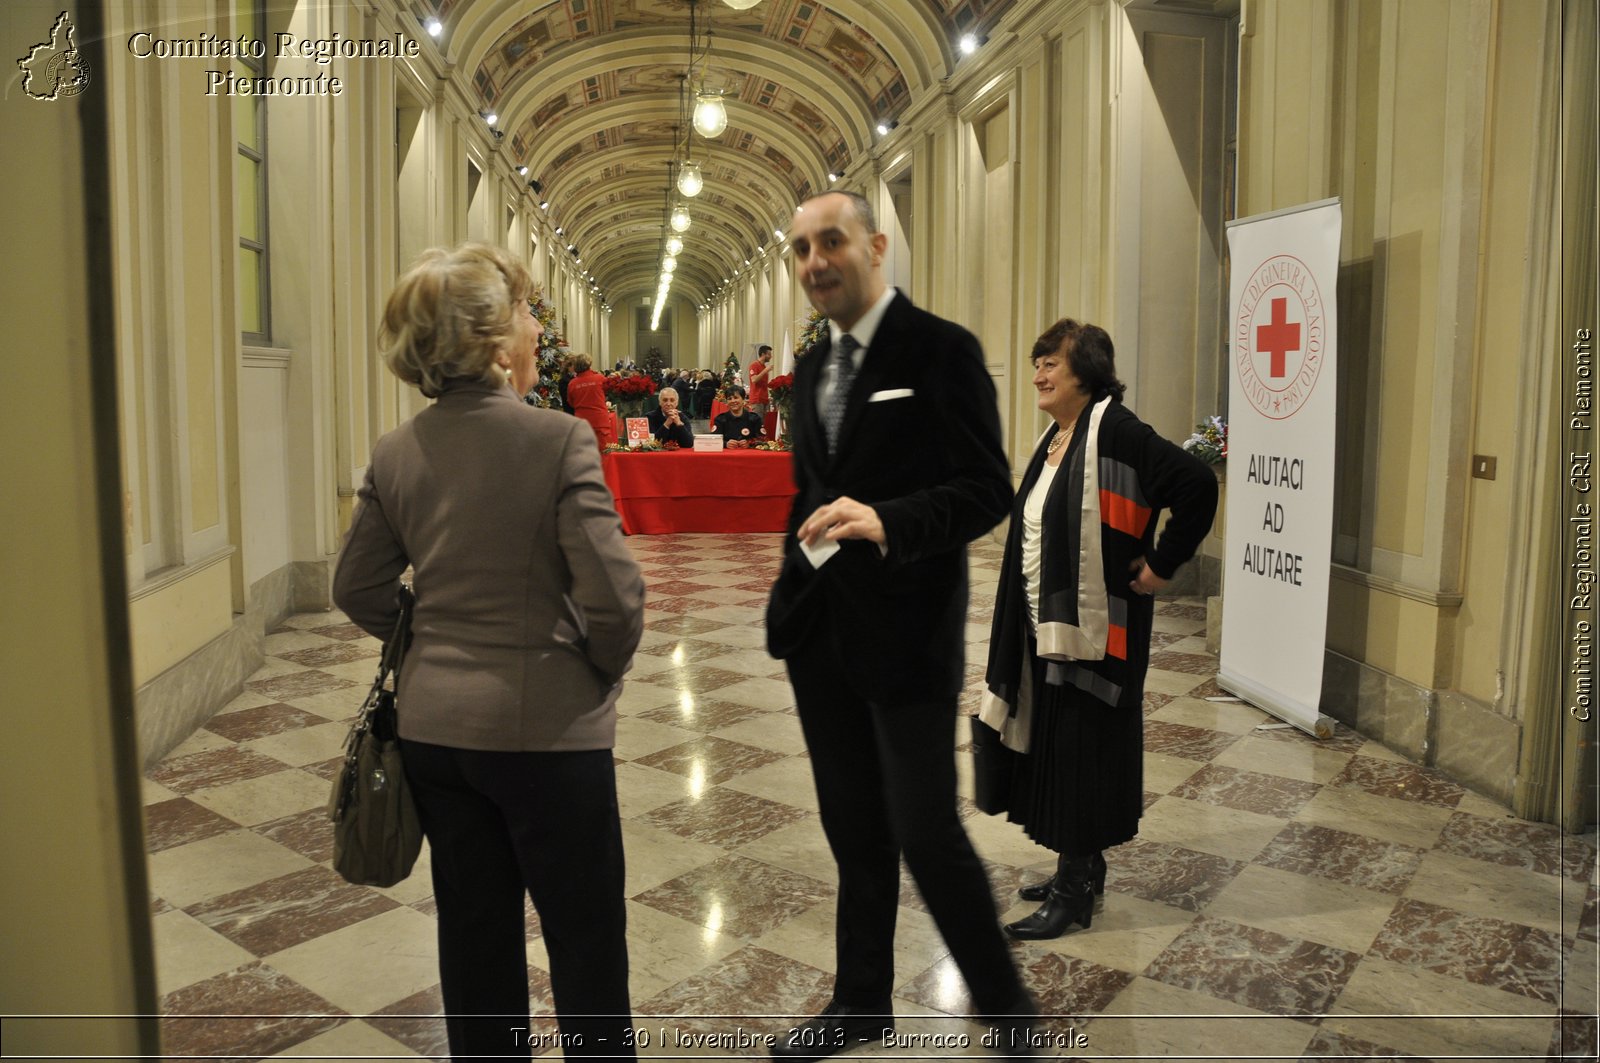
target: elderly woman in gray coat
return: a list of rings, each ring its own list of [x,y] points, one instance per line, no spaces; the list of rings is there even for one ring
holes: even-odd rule
[[[443,995],[451,1053],[458,1057],[526,1058],[529,1013],[523,895],[533,899],[549,954],[552,989],[566,1055],[632,1056],[622,1036],[631,1024],[625,927],[623,855],[612,756],[620,681],[642,634],[643,583],[626,547],[590,429],[575,419],[518,400],[536,371],[540,325],[530,310],[531,277],[507,252],[487,245],[428,251],[399,279],[385,309],[379,338],[383,356],[395,375],[437,401],[375,444],[334,579],[334,600],[363,630],[387,638],[397,617],[401,573],[412,568],[416,600],[410,645],[397,690],[403,761],[431,851]]]

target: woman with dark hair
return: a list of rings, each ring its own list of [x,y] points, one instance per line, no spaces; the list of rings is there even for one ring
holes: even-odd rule
[[[1207,466],[1145,425],[1121,402],[1125,387],[1116,375],[1112,339],[1099,327],[1063,318],[1041,336],[1031,351],[1038,408],[1052,416],[1016,493],[993,616],[984,705],[973,725],[983,808],[1020,824],[1036,842],[1060,854],[1053,878],[1020,891],[1022,898],[1045,902],[1033,915],[1005,927],[1015,939],[1059,938],[1074,922],[1089,928],[1096,894],[1104,891],[1105,850],[1136,837],[1142,806],[1142,701],[1154,612],[1153,596],[1194,553],[1210,528],[1217,501],[1216,477]],[[1157,540],[1157,516],[1164,507],[1172,513]]]

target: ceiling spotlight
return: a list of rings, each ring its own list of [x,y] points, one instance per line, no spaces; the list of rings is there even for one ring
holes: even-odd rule
[[[707,91],[702,89],[698,94],[692,121],[695,128],[704,138],[716,138],[726,129],[728,123],[726,111],[721,91]]]
[[[437,17],[429,17],[425,23],[425,29],[430,36],[435,38],[439,37],[442,32],[442,24]]]
[[[987,43],[987,35],[975,35],[969,32],[960,38],[959,47],[963,55],[972,55],[982,44]]]
[[[518,173],[522,176],[526,176],[528,172],[528,168],[525,164],[518,167]],[[535,181],[530,183],[530,185],[538,183]]]
[[[694,198],[703,188],[703,179],[700,164],[687,160],[680,169],[677,184],[678,189],[685,197]]]
[[[723,0],[723,3],[732,9],[740,11],[747,10],[761,1],[759,0]]]
[[[827,176],[830,183],[835,183],[842,178],[843,174],[841,170],[838,172],[829,172]]]
[[[491,111],[486,113],[481,113],[487,125],[492,127],[496,125],[498,121],[498,115],[494,112]]]
[[[543,189],[542,182],[537,179],[531,179],[528,186],[537,194],[542,194]],[[521,171],[524,175],[528,170],[524,166]]]
[[[574,244],[569,244],[566,249],[571,253],[576,253],[576,248]]]
[[[783,231],[780,229],[776,229],[773,231],[776,239],[781,242],[785,237]]]
[[[669,254],[676,256],[683,250],[683,243],[682,239],[674,235],[669,237],[666,242],[666,248]]]
[[[542,210],[546,210],[549,208],[550,204],[548,200],[541,200],[538,207]]]
[[[557,226],[554,231],[555,235],[564,235],[564,230],[561,226]]]
[[[691,217],[686,207],[679,205],[673,209],[670,218],[670,224],[673,230],[680,233],[687,231],[691,224]]]
[[[898,121],[893,119],[889,119],[879,121],[876,126],[876,130],[880,136],[885,136],[898,126]]]

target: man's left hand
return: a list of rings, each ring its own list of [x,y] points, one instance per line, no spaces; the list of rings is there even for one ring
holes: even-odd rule
[[[820,540],[864,539],[886,547],[886,532],[875,509],[848,497],[842,497],[817,509],[805,520],[797,531],[797,538],[813,547]]]

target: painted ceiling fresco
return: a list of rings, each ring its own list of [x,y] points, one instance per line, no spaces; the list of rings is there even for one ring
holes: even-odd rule
[[[680,104],[688,62],[689,0],[531,0],[516,7],[487,0],[409,0],[418,15],[436,14],[447,26],[446,53],[456,60],[448,34],[461,33],[462,47],[484,58],[468,75],[482,109],[522,116],[502,149],[515,161],[538,160],[536,178],[552,201],[552,216],[567,226],[595,225],[587,239],[625,241],[642,261],[656,255],[668,201],[669,160],[682,157],[684,114],[693,103]],[[791,204],[828,185],[823,172],[847,171],[873,146],[865,128],[903,115],[913,102],[908,82],[887,47],[849,13],[876,27],[904,27],[889,43],[989,31],[1016,0],[834,0],[765,0],[740,13],[715,0],[700,0],[695,9],[698,30],[711,23],[710,54],[696,71],[706,86],[725,92],[730,126],[715,142],[694,137],[693,156],[703,167],[707,188],[690,205],[698,221],[737,236],[736,245],[750,248],[786,216]],[[629,256],[609,247],[601,257],[619,272],[640,272]],[[654,35],[676,42],[641,60],[638,41]],[[776,58],[759,68],[743,55],[764,40]],[[580,75],[556,84],[543,75],[557,61]],[[508,10],[520,15],[493,39],[481,36],[489,24],[500,25]],[[833,99],[818,99],[818,85],[832,87]],[[926,56],[938,72],[947,58]],[[729,275],[738,262],[716,270]]]

